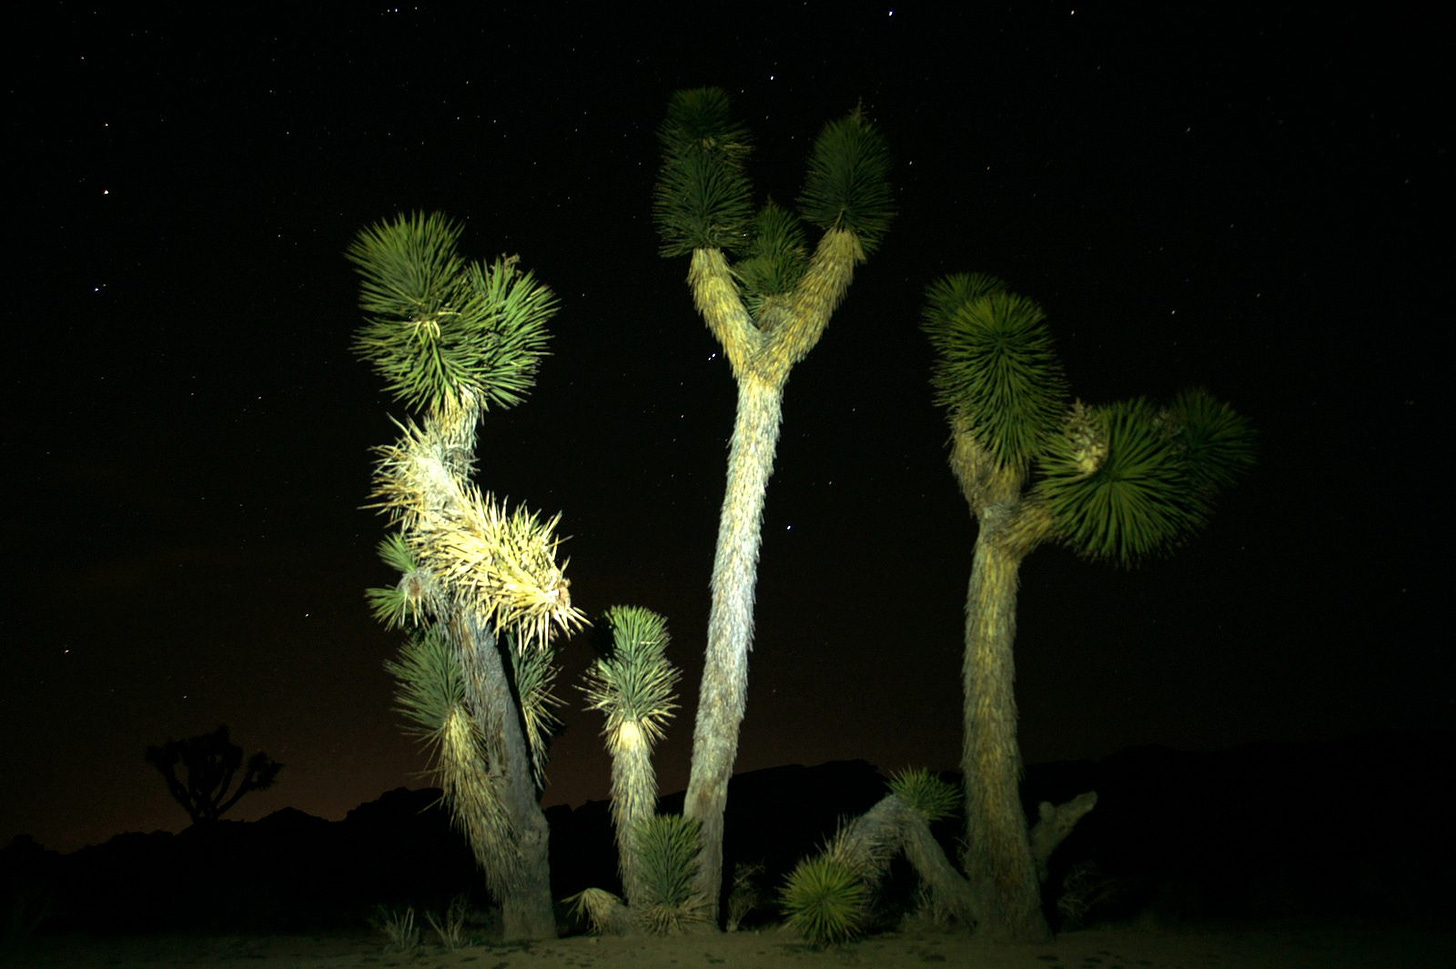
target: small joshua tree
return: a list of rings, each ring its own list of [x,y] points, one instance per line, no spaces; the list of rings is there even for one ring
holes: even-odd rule
[[[459,226],[433,213],[400,217],[362,230],[347,251],[362,277],[361,304],[365,318],[354,347],[385,379],[387,387],[403,404],[422,412],[421,420],[399,423],[401,438],[380,450],[373,497],[399,529],[381,544],[381,557],[401,574],[396,586],[369,591],[375,614],[385,625],[407,629],[407,643],[388,668],[398,681],[397,701],[409,728],[428,742],[452,818],[464,832],[501,907],[506,939],[553,938],[555,923],[549,884],[548,826],[539,804],[552,713],[553,639],[583,622],[570,600],[565,564],[557,562],[556,518],[544,521],[522,508],[511,510],[473,485],[477,424],[489,406],[513,407],[531,386],[557,303],[549,290],[507,256],[490,263],[468,263],[456,253]]]
[[[600,657],[587,669],[585,690],[589,708],[603,711],[607,719],[602,730],[612,761],[611,808],[624,891],[629,907],[640,902],[642,889],[642,862],[636,847],[636,828],[655,815],[658,792],[651,756],[654,745],[664,736],[664,727],[677,707],[673,690],[681,674],[666,660],[665,650],[669,640],[665,618],[640,607],[613,607],[605,614],[614,639],[610,655]]]
[[[996,938],[1035,942],[1050,937],[1038,890],[1046,855],[1096,800],[1090,792],[1059,808],[1043,805],[1038,838],[1029,837],[1018,793],[1022,765],[1016,738],[1013,649],[1019,565],[1041,543],[1060,542],[1088,560],[1128,566],[1177,547],[1207,521],[1215,495],[1252,462],[1252,434],[1245,419],[1201,390],[1182,393],[1165,407],[1139,399],[1098,406],[1067,401],[1065,378],[1040,306],[987,275],[963,274],[946,277],[930,287],[922,321],[937,356],[932,379],[937,402],[946,408],[952,433],[950,463],[978,526],[965,610],[963,774],[967,800],[966,867],[982,927]]]
[[[638,931],[662,936],[708,920],[709,910],[695,884],[700,858],[699,823],[689,818],[656,815],[657,785],[651,758],[653,746],[663,737],[665,724],[677,706],[673,690],[680,675],[664,656],[669,640],[665,618],[640,607],[614,607],[605,614],[613,635],[611,651],[587,668],[585,689],[589,708],[600,710],[607,716],[603,731],[612,760],[612,813],[626,902],[600,889],[589,889],[572,898],[579,913],[586,913],[596,931],[620,934]]]
[[[272,786],[283,766],[260,751],[250,757],[240,779],[236,774],[243,765],[242,748],[230,742],[227,725],[221,725],[214,732],[182,740],[169,740],[164,744],[146,748],[146,760],[163,775],[170,793],[188,814],[194,825],[215,821],[249,792],[267,789]],[[185,774],[185,781],[177,775],[179,765]],[[236,778],[237,786],[228,792]]]

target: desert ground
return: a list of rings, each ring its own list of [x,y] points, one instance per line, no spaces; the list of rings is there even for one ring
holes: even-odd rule
[[[1259,923],[1242,928],[1234,925],[1166,928],[1130,926],[1066,932],[1049,945],[1024,946],[983,943],[969,935],[935,931],[893,933],[872,937],[841,948],[816,950],[791,933],[772,929],[665,939],[576,937],[528,944],[480,944],[450,951],[429,943],[406,952],[387,951],[382,937],[371,932],[266,936],[166,935],[103,939],[72,937],[32,940],[23,946],[0,951],[0,963],[6,966],[123,969],[134,967],[195,966],[211,969],[375,969],[379,967],[498,969],[655,969],[723,966],[774,969],[859,966],[869,969],[921,969],[934,964],[981,969],[1347,969],[1399,969],[1456,965],[1456,934],[1435,929],[1345,924]]]

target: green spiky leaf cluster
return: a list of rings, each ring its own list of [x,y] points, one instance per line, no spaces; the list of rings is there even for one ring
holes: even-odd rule
[[[817,139],[811,154],[805,186],[798,201],[805,220],[823,229],[848,229],[856,234],[865,253],[873,253],[887,231],[894,214],[893,193],[888,177],[892,162],[887,145],[877,129],[856,110],[849,117],[827,124]]]
[[[650,746],[664,737],[664,727],[677,707],[673,691],[680,675],[666,658],[665,651],[670,639],[665,618],[644,608],[618,606],[607,609],[606,618],[612,632],[613,644],[611,655],[599,658],[585,671],[588,707],[606,713],[605,735],[615,737],[627,723],[634,724]]]
[[[667,116],[657,132],[664,156],[654,195],[653,216],[661,241],[660,254],[670,257],[688,254],[699,247],[735,251],[743,245],[753,217],[750,183],[743,166],[751,146],[746,128],[734,118],[728,94],[717,87],[677,91],[670,99]]]
[[[1004,468],[1024,468],[1059,430],[1065,416],[1065,380],[1042,309],[1036,302],[1007,291],[995,277],[963,275],[949,277],[930,287],[922,325],[937,354],[931,378],[937,403],[964,419],[978,445]]]
[[[960,801],[960,792],[958,788],[925,769],[911,769],[893,774],[889,784],[891,792],[924,817],[928,823],[955,815]]]
[[[444,592],[433,575],[420,567],[401,532],[393,532],[382,541],[378,548],[381,561],[402,574],[395,586],[366,589],[366,597],[375,619],[388,628],[397,629],[425,623],[431,618],[444,615]]]
[[[1087,559],[1129,566],[1175,549],[1206,521],[1211,492],[1203,485],[1212,471],[1194,472],[1185,443],[1187,434],[1200,435],[1201,430],[1186,430],[1169,414],[1142,398],[1088,409],[1087,415],[1105,444],[1098,449],[1102,454],[1090,472],[1084,443],[1075,431],[1052,438],[1040,462],[1042,476],[1035,493],[1052,513],[1059,539]]]
[[[1181,392],[1167,409],[1166,417],[1176,429],[1190,480],[1208,496],[1231,486],[1255,463],[1255,434],[1249,420],[1200,388]]]
[[[464,672],[455,647],[444,630],[438,624],[410,630],[397,659],[385,662],[386,671],[396,680],[395,705],[405,721],[408,732],[437,748],[441,741],[441,735],[452,713],[465,703]]]
[[[514,406],[531,387],[549,336],[544,324],[557,310],[557,301],[549,289],[518,268],[514,257],[501,257],[489,265],[468,263],[456,252],[461,226],[438,213],[415,214],[381,222],[360,231],[346,252],[361,274],[361,305],[366,321],[355,334],[354,349],[385,379],[387,390],[408,407],[439,407],[470,393],[481,405]]]
[[[760,318],[765,300],[791,293],[802,278],[809,262],[807,243],[802,224],[793,213],[769,202],[760,211],[755,219],[751,241],[744,256],[733,268],[743,290],[745,306],[754,319]]]
[[[697,873],[701,848],[699,820],[673,815],[657,815],[642,821],[633,830],[633,846],[640,865],[642,888],[641,898],[633,903],[633,916],[643,928],[651,934],[664,935],[679,931],[689,925],[708,921],[709,913],[701,896],[694,891],[693,882]]]
[[[789,876],[778,896],[788,924],[818,946],[846,943],[864,932],[867,919],[868,890],[856,866],[834,853],[828,853],[802,860]]]

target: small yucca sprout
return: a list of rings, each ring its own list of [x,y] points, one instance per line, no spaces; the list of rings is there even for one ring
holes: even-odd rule
[[[710,914],[701,896],[694,891],[693,882],[698,870],[700,850],[700,824],[697,820],[674,816],[654,816],[636,825],[633,834],[635,852],[640,861],[641,890],[639,899],[633,899],[633,917],[648,934],[665,935],[678,932],[690,925],[706,922]]]
[[[889,785],[891,792],[924,817],[927,822],[933,822],[954,815],[961,796],[957,788],[924,769],[909,769],[892,775]]]
[[[837,945],[851,940],[863,932],[867,917],[868,890],[855,867],[831,852],[799,862],[780,892],[780,902],[789,925],[817,945]]]

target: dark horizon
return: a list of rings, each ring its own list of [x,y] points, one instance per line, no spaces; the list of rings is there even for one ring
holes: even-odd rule
[[[954,770],[960,761],[962,608],[975,529],[946,463],[944,417],[930,400],[930,350],[917,325],[925,285],[948,272],[991,271],[1045,306],[1076,396],[1099,402],[1202,386],[1252,419],[1260,461],[1177,555],[1128,573],[1043,547],[1022,566],[1016,652],[1021,747],[1026,763],[1099,758],[1136,744],[1211,751],[1257,742],[1332,740],[1375,729],[1451,729],[1453,675],[1429,565],[1445,535],[1421,456],[1445,418],[1438,396],[1452,370],[1429,334],[1449,247],[1434,247],[1438,186],[1449,165],[1450,68],[1422,56],[1422,24],[1371,11],[1158,12],[1135,19],[1061,4],[967,14],[813,4],[713,35],[563,7],[461,15],[426,4],[351,12],[133,13],[60,5],[12,62],[6,129],[22,168],[14,222],[32,241],[11,265],[37,298],[12,300],[7,588],[0,845],[22,832],[63,851],[127,830],[180,828],[185,818],[142,755],[146,746],[228,725],[246,755],[260,749],[286,765],[273,789],[245,797],[228,817],[255,819],[286,805],[330,819],[397,786],[427,786],[420,751],[398,728],[383,667],[399,640],[370,620],[362,590],[390,579],[374,553],[386,525],[366,504],[372,455],[405,412],[350,350],[358,284],[342,253],[357,229],[401,211],[439,209],[467,224],[462,246],[471,259],[513,253],[561,298],[549,356],[526,403],[485,416],[479,446],[481,487],[562,519],[574,600],[597,624],[563,646],[558,691],[567,725],[553,745],[545,805],[606,797],[609,761],[577,688],[607,606],[639,604],[667,615],[682,704],[656,759],[661,791],[685,787],[734,386],[684,284],[687,261],[659,259],[650,215],[658,123],[672,90],[714,84],[731,92],[756,141],[749,167],[759,196],[792,201],[819,127],[860,103],[894,150],[898,216],[815,349],[793,372],[767,501],[747,710],[736,770],[842,760]]]

